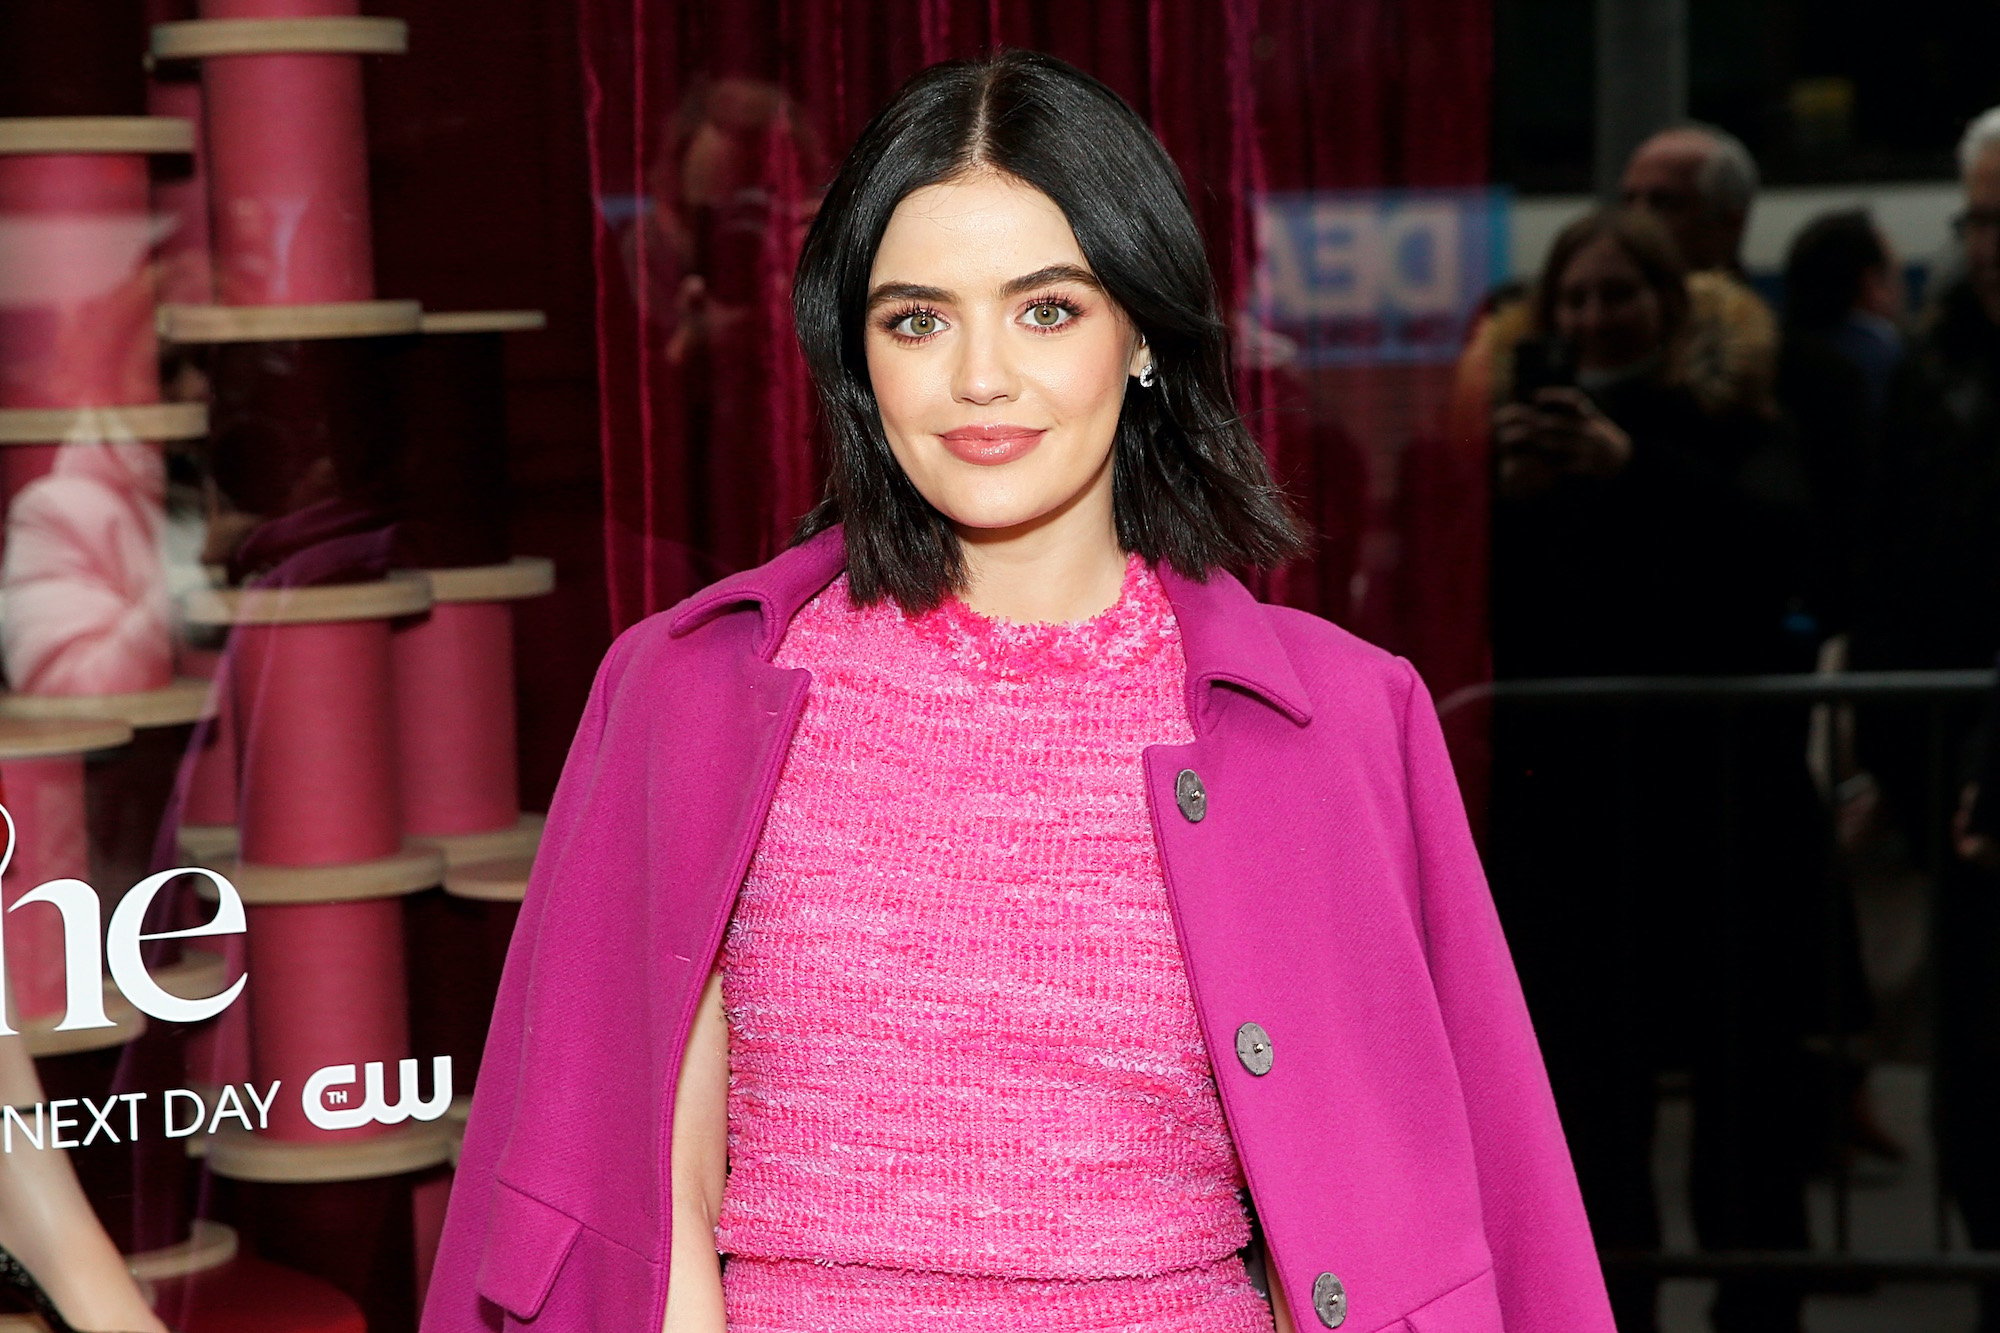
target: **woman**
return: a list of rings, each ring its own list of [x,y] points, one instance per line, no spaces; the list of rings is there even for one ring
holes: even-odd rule
[[[1697,1231],[1707,1249],[1805,1249],[1804,1183],[1812,1119],[1802,1033],[1822,1030],[1828,886],[1824,817],[1804,766],[1804,709],[1593,704],[1588,697],[1501,705],[1494,716],[1492,883],[1520,967],[1595,1233],[1608,1250],[1656,1250],[1660,1240],[1651,1164],[1656,1072],[1662,1065],[1694,1071],[1695,1118],[1691,1191]],[[1497,473],[1493,570],[1494,673],[1502,679],[1747,673],[1810,669],[1813,645],[1789,631],[1805,548],[1785,441],[1742,351],[1717,356],[1694,336],[1691,306],[1728,290],[1686,273],[1666,231],[1644,213],[1601,211],[1560,232],[1524,316],[1492,424]],[[1796,1328],[1797,1287],[1752,1277],[1722,1282],[1713,1316],[1718,1330]],[[1640,1274],[1612,1283],[1620,1330],[1654,1328],[1654,1282]]]
[[[1532,299],[1500,322],[1493,432],[1500,501],[1495,528],[1495,666],[1501,677],[1775,669],[1783,663],[1785,604],[1805,555],[1795,519],[1801,486],[1774,418],[1765,352],[1714,334],[1728,316],[1707,308],[1728,298],[1723,279],[1686,272],[1664,228],[1643,212],[1607,211],[1583,217],[1558,235]]]
[[[1157,140],[1108,88],[1046,56],[1012,53],[925,70],[865,130],[832,186],[800,258],[795,314],[834,437],[830,490],[792,550],[628,631],[602,668],[559,791],[507,964],[427,1304],[424,1329],[874,1330],[936,1328],[1222,1331],[1256,1329],[1609,1330],[1601,1280],[1531,1030],[1471,845],[1429,697],[1408,664],[1308,615],[1257,604],[1231,574],[1286,557],[1298,539],[1230,399],[1225,329],[1181,182]],[[1271,1307],[1248,1279],[1253,1208],[1264,1237]]]

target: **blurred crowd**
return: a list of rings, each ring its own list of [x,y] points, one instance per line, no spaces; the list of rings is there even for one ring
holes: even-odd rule
[[[1902,263],[1867,210],[1827,212],[1792,238],[1776,303],[1748,281],[1740,256],[1759,171],[1739,140],[1704,123],[1672,127],[1640,145],[1625,168],[1620,205],[1581,216],[1558,234],[1535,281],[1495,293],[1460,363],[1458,401],[1478,403],[1494,466],[1492,602],[1496,678],[1675,677],[1991,667],[2000,649],[2000,107],[1972,121],[1958,150],[1964,205],[1920,302],[1911,302]],[[1838,1054],[1871,1020],[1842,833],[1860,819],[1916,857],[1937,846],[1933,965],[1940,971],[1932,1108],[1942,1173],[1975,1247],[2000,1247],[2000,798],[2000,732],[1971,705],[1874,702],[1820,711],[1685,694],[1593,706],[1586,695],[1508,703],[1495,713],[1489,863],[1601,1248],[1616,1255],[1660,1248],[1651,1147],[1662,1072],[1686,1079],[1694,1112],[1690,1201],[1704,1249],[1807,1250],[1806,1181],[1838,1154],[1900,1152],[1876,1124],[1859,1063]],[[1718,1330],[1797,1330],[1803,1289],[1795,1279],[1751,1272],[1721,1280],[1711,1315]],[[1655,1285],[1639,1267],[1613,1268],[1613,1298],[1626,1333],[1654,1328]],[[1983,1329],[2000,1329],[2000,1292],[1987,1292]]]

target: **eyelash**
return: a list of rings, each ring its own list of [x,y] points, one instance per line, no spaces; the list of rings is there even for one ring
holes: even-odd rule
[[[1066,297],[1051,293],[1029,301],[1022,308],[1024,312],[1047,306],[1063,310],[1069,317],[1057,325],[1045,326],[1029,325],[1030,330],[1039,335],[1048,335],[1063,331],[1083,316],[1084,311],[1077,303]],[[927,306],[913,304],[894,310],[881,318],[880,326],[899,342],[911,345],[927,342],[937,334],[912,335],[899,332],[897,328],[904,320],[916,315],[929,315],[935,318],[941,318],[936,310]]]

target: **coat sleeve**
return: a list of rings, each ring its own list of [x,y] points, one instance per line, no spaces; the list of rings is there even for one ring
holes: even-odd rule
[[[1470,1124],[1485,1229],[1506,1329],[1511,1333],[1613,1333],[1613,1324],[1601,1269],[1530,1016],[1469,828],[1432,698],[1413,667],[1404,661],[1408,682],[1404,719],[1404,750],[1426,949]]]
[[[418,1333],[500,1333],[503,1311],[478,1294],[480,1268],[486,1254],[495,1166],[513,1129],[516,1098],[520,1080],[526,1006],[540,928],[562,850],[581,817],[584,792],[600,746],[609,700],[625,645],[614,644],[598,671],[556,789],[528,885],[505,958],[439,1242],[425,1295]]]

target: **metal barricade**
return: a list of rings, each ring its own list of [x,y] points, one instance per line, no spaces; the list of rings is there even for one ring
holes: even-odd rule
[[[1449,722],[1457,711],[1491,705],[1495,718],[1591,714],[1619,735],[1632,736],[1641,718],[1656,718],[1669,710],[1691,710],[1710,719],[1723,739],[1714,759],[1721,817],[1726,826],[1737,803],[1735,738],[1737,724],[1757,710],[1840,710],[1860,707],[1903,713],[1922,735],[1924,809],[1917,823],[1927,834],[1910,850],[1930,879],[1930,929],[1939,921],[1937,894],[1950,849],[1950,817],[1959,796],[1951,768],[1952,748],[1970,706],[1996,687],[1994,670],[1836,671],[1797,675],[1624,677],[1509,680],[1463,689],[1440,700],[1439,713]],[[1807,1288],[1834,1288],[1872,1280],[1969,1281],[2000,1284],[2000,1252],[1951,1248],[1950,1199],[1939,1170],[1930,1173],[1931,1225],[1930,1250],[1856,1251],[1850,1234],[1854,1185],[1842,1156],[1833,1157],[1831,1246],[1804,1250],[1721,1250],[1697,1252],[1606,1250],[1606,1273],[1646,1274],[1653,1278],[1722,1278],[1747,1274],[1798,1279]],[[1823,968],[1831,1011],[1840,1006],[1838,960],[1829,956]],[[1925,941],[1927,979],[1935,991],[1939,973],[1935,935]],[[1836,1061],[1847,1059],[1850,1034],[1837,1022],[1831,1034]],[[1717,829],[1715,843],[1726,857],[1736,854],[1735,830]],[[1835,949],[1839,932],[1826,931],[1828,951]]]

